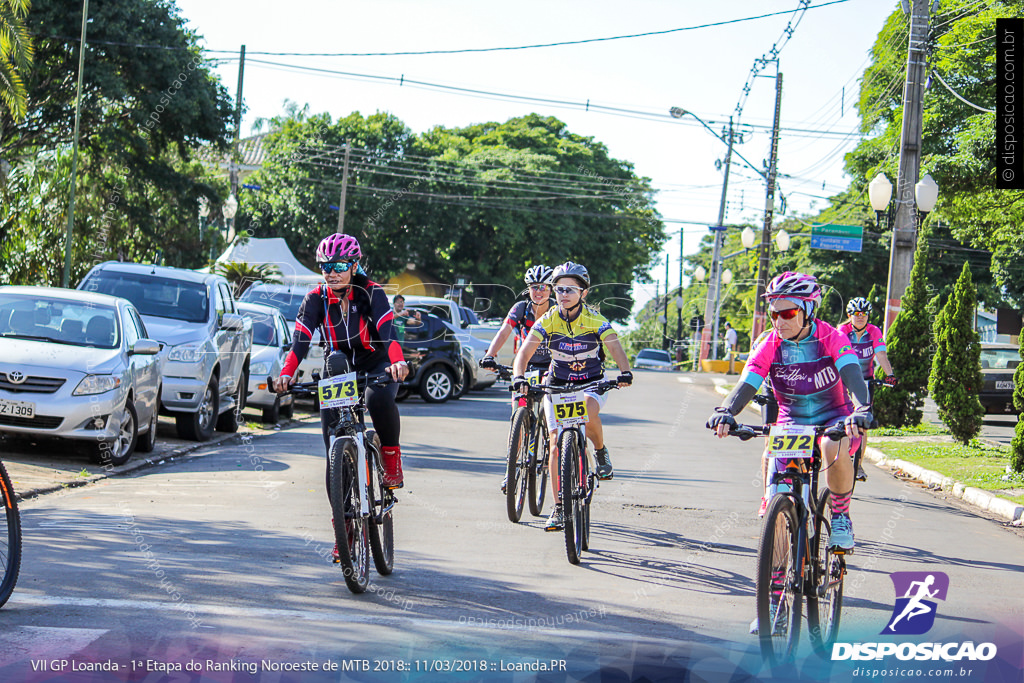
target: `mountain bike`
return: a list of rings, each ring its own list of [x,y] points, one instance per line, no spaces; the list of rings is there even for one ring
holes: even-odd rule
[[[380,440],[375,431],[365,427],[365,391],[368,387],[385,385],[393,381],[387,373],[367,374],[348,371],[347,362],[341,363],[332,356],[328,361],[328,377],[321,379],[317,373],[313,373],[313,382],[292,384],[290,391],[302,395],[318,396],[321,408],[329,408],[332,415],[328,430],[330,437],[327,482],[338,554],[337,561],[341,566],[347,586],[354,593],[363,593],[369,585],[369,559],[371,555],[378,574],[389,575],[393,572],[394,558],[393,510],[397,500],[393,491],[385,486]]]
[[[542,407],[543,391],[537,388],[542,376],[542,370],[531,370],[524,375],[531,385],[526,396],[517,396],[518,406],[512,414],[506,465],[506,504],[508,519],[516,524],[521,518],[525,500],[529,500],[529,510],[534,517],[542,514],[548,478],[548,460],[549,438]],[[512,379],[512,368],[507,366],[498,366],[499,378],[508,381]]]
[[[810,638],[816,651],[826,658],[836,638],[840,622],[845,571],[845,552],[828,547],[831,515],[830,493],[828,489],[818,492],[818,477],[822,459],[819,440],[823,435],[838,441],[846,435],[842,422],[833,425],[813,426],[788,424],[764,426],[738,425],[728,433],[745,441],[756,436],[769,436],[769,456],[776,460],[776,471],[771,482],[776,488],[766,511],[758,548],[756,591],[758,634],[762,655],[773,664],[791,659],[795,653],[801,627],[802,603],[806,597]]]
[[[857,451],[854,456],[854,460],[855,486],[857,481],[866,481],[866,474],[862,477],[857,476],[857,473],[861,472],[861,466],[862,460],[866,447],[866,439],[862,438]],[[866,382],[869,388],[870,400],[870,405],[873,405],[874,392],[875,388],[880,387],[888,386],[884,380],[872,379],[867,379]]]
[[[0,606],[4,605],[13,593],[19,573],[21,556],[21,536],[20,517],[14,490],[9,476],[2,462],[0,462]]]
[[[599,484],[597,476],[592,468],[593,456],[585,435],[585,425],[588,419],[585,391],[602,394],[619,386],[616,380],[599,380],[586,384],[555,386],[540,385],[539,390],[551,396],[557,428],[556,442],[559,450],[559,468],[560,472],[559,497],[563,507],[564,531],[567,558],[571,564],[580,564],[582,552],[589,549],[590,521],[590,503]]]

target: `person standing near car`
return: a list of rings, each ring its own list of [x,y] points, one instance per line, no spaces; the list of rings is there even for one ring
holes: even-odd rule
[[[405,340],[405,329],[407,325],[414,327],[421,324],[421,314],[417,311],[411,311],[405,308],[405,297],[397,293],[393,299],[393,309],[394,315],[393,324],[396,340],[401,343]]]
[[[386,372],[397,382],[404,380],[409,371],[401,348],[394,337],[394,315],[383,288],[369,279],[359,263],[362,254],[358,241],[349,235],[336,233],[323,238],[317,249],[316,258],[326,282],[307,293],[298,311],[292,346],[280,376],[274,383],[275,391],[284,392],[293,383],[295,370],[308,351],[313,331],[318,328],[327,347],[326,359],[332,353],[343,353],[354,371],[372,374]],[[404,482],[399,441],[400,417],[395,399],[398,383],[366,389],[366,403],[373,425],[380,439],[384,470],[384,484],[392,489],[401,488]],[[331,417],[327,410],[320,410],[325,449],[330,447],[327,429]]]

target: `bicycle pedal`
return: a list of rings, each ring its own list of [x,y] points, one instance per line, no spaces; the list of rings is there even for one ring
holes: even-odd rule
[[[830,550],[834,556],[835,555],[840,556],[851,555],[854,553],[854,549],[832,548]]]

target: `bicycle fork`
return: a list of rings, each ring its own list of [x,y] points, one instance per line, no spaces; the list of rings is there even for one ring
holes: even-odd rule
[[[365,516],[369,515],[369,498],[368,494],[369,480],[369,471],[367,465],[366,451],[364,433],[358,432],[352,437],[357,447],[357,479],[359,483],[358,489],[358,493],[360,504],[360,512],[361,516]],[[338,437],[332,435],[330,438],[330,450],[333,446]]]

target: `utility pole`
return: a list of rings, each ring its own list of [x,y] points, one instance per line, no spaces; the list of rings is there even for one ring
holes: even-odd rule
[[[930,0],[914,0],[911,5],[907,68],[905,86],[900,158],[895,197],[895,217],[892,235],[886,299],[885,334],[900,310],[902,297],[909,283],[917,239],[917,224],[915,188],[919,175],[925,65],[925,49],[928,33]]]
[[[783,76],[780,72],[776,74],[776,97],[772,138],[767,179],[766,203],[760,251],[758,272],[751,337],[753,342],[765,328],[766,304],[763,298],[769,274],[769,262],[774,203],[774,198],[777,170],[778,147]]]
[[[232,160],[229,172],[230,178],[230,188],[231,194],[237,198],[238,194],[239,176],[239,150],[240,130],[242,114],[245,53],[245,45],[242,45],[240,51],[240,58],[237,87],[236,96],[236,106],[234,120],[234,130],[233,153]]]
[[[350,145],[346,142],[343,167],[343,175],[339,205],[339,214],[337,232],[344,233],[344,223],[346,203],[347,185],[349,167],[350,149]]]
[[[711,273],[705,305],[705,325],[702,331],[702,351],[710,343],[710,355],[713,360],[717,359],[718,321],[716,311],[718,298],[720,294],[721,270],[719,259],[725,228],[724,223],[730,167],[734,141],[733,120],[730,116],[727,152],[724,165],[724,176],[717,225],[710,228],[715,232]]]
[[[676,302],[677,304],[677,323],[676,336],[677,344],[681,342],[683,338],[682,333],[682,309],[683,299],[682,295],[683,289],[683,265],[684,261],[683,246],[684,230],[680,227],[680,235],[679,278],[679,285]]]
[[[666,252],[665,262],[666,274],[665,280],[666,288],[665,293],[664,312],[663,333],[662,348],[667,351],[668,343],[668,334],[667,336],[668,318],[669,290],[669,271],[670,261],[669,256]]]

